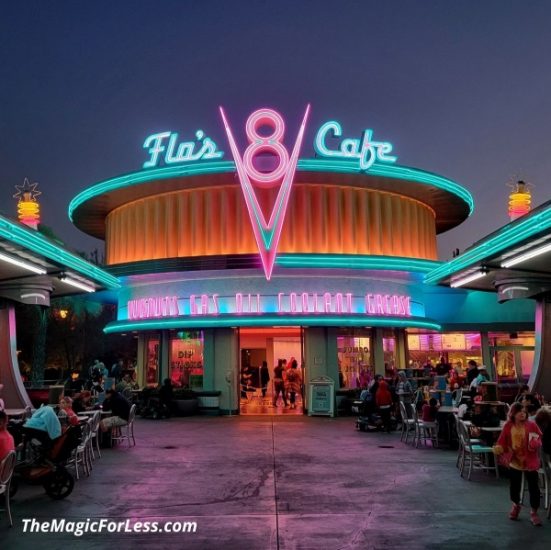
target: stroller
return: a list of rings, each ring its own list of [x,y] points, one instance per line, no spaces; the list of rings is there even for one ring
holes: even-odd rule
[[[358,415],[355,425],[357,431],[367,432],[382,431],[384,428],[384,424],[380,414],[378,414],[374,396],[369,391],[365,390],[362,394],[361,399],[353,401],[352,406],[352,412]],[[391,429],[396,430],[396,420],[392,415],[391,420]]]
[[[22,429],[22,441],[18,448],[18,460],[16,464],[10,492],[12,496],[17,492],[19,479],[31,484],[43,486],[46,492],[52,499],[59,500],[70,495],[74,487],[74,478],[65,466],[66,461],[70,458],[73,451],[81,443],[81,430],[79,426],[71,426],[48,446],[44,438],[37,434],[37,430]]]

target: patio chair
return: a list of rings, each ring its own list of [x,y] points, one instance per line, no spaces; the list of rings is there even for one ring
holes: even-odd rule
[[[16,462],[16,455],[15,451],[10,451],[4,459],[0,463],[0,495],[4,493],[5,509],[6,509],[10,526],[13,526],[13,522],[11,514],[10,501],[10,486]]]
[[[473,469],[478,470],[487,471],[494,470],[497,478],[499,478],[499,474],[497,460],[494,456],[492,447],[475,443],[471,439],[469,430],[463,421],[459,420],[458,424],[460,444],[462,450],[462,454],[460,460],[460,474],[462,478],[467,460],[468,460],[468,480],[470,481]],[[493,461],[493,466],[490,462],[490,457]]]
[[[73,451],[71,456],[67,461],[67,466],[74,466],[75,470],[76,479],[80,480],[79,465],[82,465],[85,475],[89,478],[92,466],[91,463],[91,439],[90,422],[81,425],[81,442]]]
[[[94,451],[94,447],[98,454],[98,458],[101,458],[101,453],[99,443],[100,443],[99,430],[100,423],[101,419],[101,412],[96,410],[96,413],[91,417],[90,422],[90,439],[91,437],[90,446],[91,457],[94,461],[96,458]]]
[[[137,405],[133,404],[130,409],[128,422],[122,426],[117,426],[112,428],[111,442],[112,446],[116,442],[127,440],[129,448],[131,445],[131,439],[132,441],[132,446],[135,446],[134,427],[133,429],[136,412],[136,406]]]
[[[540,451],[540,459],[541,465],[538,471],[538,475],[541,487],[539,492],[543,492],[544,500],[544,508],[548,509],[550,502],[550,498],[551,466],[551,457],[541,450]],[[523,471],[521,485],[521,504],[523,503],[527,485],[525,481],[525,475]],[[548,517],[551,513],[551,512],[548,512]]]
[[[415,422],[412,418],[408,418],[406,406],[403,401],[399,401],[399,407],[401,419],[401,435],[400,439],[407,444],[408,442],[409,433],[413,431],[413,439],[415,436]]]

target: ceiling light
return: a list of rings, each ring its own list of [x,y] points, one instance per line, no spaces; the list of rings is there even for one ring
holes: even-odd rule
[[[10,263],[38,274],[45,274],[48,272],[44,269],[36,266],[32,264],[1,253],[0,254],[0,260]]]
[[[477,271],[451,281],[450,288],[457,288],[483,277],[488,273],[484,268],[483,270]]]
[[[523,262],[529,259],[536,257],[549,251],[551,251],[551,243],[531,250],[526,252],[515,257],[509,259],[501,263],[501,268],[508,268]]]

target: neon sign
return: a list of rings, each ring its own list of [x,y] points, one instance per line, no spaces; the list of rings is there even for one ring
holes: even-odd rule
[[[223,109],[219,107],[245,199],[257,245],[259,249],[266,278],[270,280],[289,199],[301,145],[310,108],[308,104],[290,157],[282,141],[285,128],[281,115],[272,109],[259,109],[250,115],[246,124],[246,133],[249,143],[242,158],[239,151]],[[258,201],[253,183],[260,188],[280,187],[268,221],[266,219]],[[278,167],[270,172],[259,172],[252,162],[258,153],[271,152],[278,158]],[[266,136],[259,134],[258,129],[264,125],[272,129],[272,133]]]
[[[196,145],[195,141],[182,142],[178,144],[178,133],[166,131],[154,134],[146,138],[143,147],[149,151],[150,159],[143,164],[143,168],[150,168],[158,165],[163,160],[166,165],[204,160],[210,160],[222,158],[225,153],[217,150],[217,145],[213,140],[206,136],[202,130],[197,130],[195,136],[197,141],[201,143],[201,147],[195,152]]]
[[[393,148],[392,144],[388,142],[380,142],[372,140],[373,132],[371,129],[364,130],[361,139],[353,139],[349,138],[342,140],[339,150],[329,149],[326,143],[327,133],[332,132],[334,137],[342,137],[342,127],[337,121],[329,121],[322,125],[317,134],[314,143],[314,148],[317,154],[324,157],[337,157],[345,159],[359,159],[359,169],[366,171],[377,161],[388,163],[395,163],[398,157],[390,155]]]
[[[243,293],[239,292],[229,296],[221,296],[217,294],[194,294],[181,298],[174,296],[154,297],[131,300],[127,302],[129,320],[175,317],[186,315],[194,317],[217,316],[223,314],[243,315],[252,314],[331,315],[358,315],[408,317],[412,316],[410,296],[393,294],[369,293],[357,296],[349,292],[281,292],[276,295],[265,295],[258,293]]]

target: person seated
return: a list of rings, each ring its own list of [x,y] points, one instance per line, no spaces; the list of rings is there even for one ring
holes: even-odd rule
[[[120,394],[116,390],[112,388],[106,391],[107,396],[103,404],[103,410],[112,412],[112,416],[104,419],[100,422],[100,427],[103,432],[105,432],[114,427],[127,426],[131,407],[129,402]]]
[[[8,417],[6,413],[2,410],[0,413],[0,462],[7,456],[9,452],[15,450],[14,438],[7,430],[8,421]]]
[[[35,411],[31,417],[24,424],[23,429],[28,438],[35,438],[39,440],[45,449],[50,449],[54,440],[61,436],[62,430],[60,422],[53,408],[49,406],[45,405]]]
[[[543,407],[538,410],[535,416],[535,421],[542,433],[542,451],[551,457],[551,408],[547,407]]]
[[[77,415],[74,411],[72,407],[74,401],[69,397],[61,397],[59,403],[60,411],[59,409],[58,415],[63,431],[69,426],[77,426],[79,422]]]
[[[436,420],[439,407],[439,404],[436,398],[430,398],[428,403],[425,402],[422,407],[422,422],[435,422]]]
[[[132,396],[132,390],[134,389],[134,385],[130,375],[129,374],[125,374],[120,382],[116,386],[116,390],[127,399],[130,399]]]
[[[525,384],[520,389],[515,399],[515,402],[520,402],[523,406],[529,416],[534,416],[541,406],[540,402],[536,396],[530,392],[529,386]]]
[[[159,399],[162,404],[166,407],[170,412],[172,408],[173,396],[173,389],[171,380],[168,378],[166,378],[163,383],[159,391]]]
[[[375,400],[383,425],[383,427],[389,434],[391,430],[391,410],[393,403],[392,393],[387,383],[384,378],[379,381],[375,396]]]
[[[83,390],[73,398],[72,409],[77,415],[81,412],[92,410],[91,392],[87,390]]]

